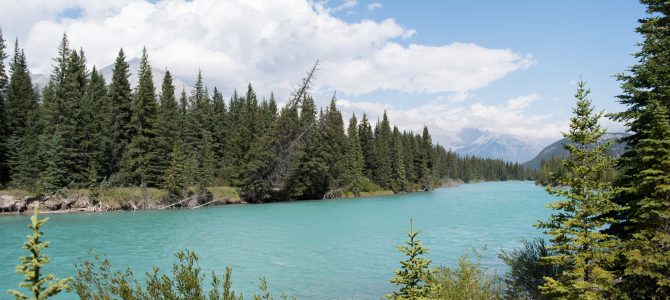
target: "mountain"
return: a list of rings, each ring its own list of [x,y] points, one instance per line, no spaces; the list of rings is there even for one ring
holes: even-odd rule
[[[129,79],[131,86],[136,86],[139,80],[137,73],[139,69],[139,59],[134,58],[126,62],[129,64],[130,75]],[[152,66],[152,72],[154,84],[157,93],[159,94],[163,78],[166,70]],[[48,84],[50,79],[48,75],[30,73],[32,83],[41,89]],[[187,93],[190,89],[190,85],[186,83],[187,82],[173,75],[173,82],[178,97],[181,92],[182,87],[186,89]],[[113,70],[113,64],[105,67],[99,70],[102,74],[107,84],[111,82]],[[193,78],[197,77],[194,74]]]
[[[568,156],[568,151],[563,148],[563,146],[567,141],[566,139],[562,139],[546,147],[533,159],[523,163],[524,168],[539,169],[542,160],[548,160],[553,157],[558,157],[563,158]],[[626,133],[606,133],[599,141],[598,143],[603,143],[609,141],[614,141],[613,143],[607,151],[611,155],[617,157],[624,153],[627,147],[625,143],[617,141],[630,135]]]
[[[127,61],[129,68],[130,72],[130,76],[129,80],[131,84],[131,86],[135,86],[139,80],[137,72],[139,69],[140,63],[138,58],[134,58]],[[159,94],[162,83],[163,78],[165,75],[165,69],[152,66],[152,72],[154,84],[157,93]],[[177,96],[181,93],[182,87],[186,89],[187,93],[190,89],[190,86],[183,80],[174,76],[172,73],[173,78],[173,82]],[[111,82],[113,71],[114,64],[105,67],[99,70],[101,72],[107,83]],[[195,78],[197,74],[194,74],[193,78]]]
[[[473,128],[464,128],[457,134],[460,141],[454,148],[456,152],[462,155],[472,155],[484,158],[500,159],[513,162],[522,162],[531,159],[541,148],[516,138],[509,135],[505,135]]]

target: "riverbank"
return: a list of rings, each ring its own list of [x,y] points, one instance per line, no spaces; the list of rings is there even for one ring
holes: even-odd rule
[[[247,204],[239,195],[235,188],[226,186],[215,186],[206,188],[207,193],[197,193],[195,188],[187,189],[184,199],[168,201],[166,191],[154,188],[125,187],[119,188],[111,188],[94,192],[88,189],[65,190],[49,195],[33,193],[23,190],[12,189],[8,190],[0,190],[0,215],[13,215],[32,212],[39,205],[40,213],[53,214],[92,212],[179,209],[193,209],[208,206],[236,204]],[[358,198],[398,194],[390,190],[377,190],[375,191],[364,191],[357,195],[348,192],[340,194],[337,198]],[[436,187],[443,188],[457,187],[465,182],[458,180],[445,180]],[[402,194],[421,192],[421,190],[404,192]]]

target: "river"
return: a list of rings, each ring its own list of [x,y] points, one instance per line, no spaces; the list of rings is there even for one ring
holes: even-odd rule
[[[200,264],[207,275],[213,271],[222,274],[227,266],[233,267],[233,288],[248,297],[257,290],[259,276],[265,276],[272,292],[283,291],[300,299],[378,299],[394,289],[389,280],[403,258],[395,246],[405,241],[410,218],[414,220],[415,229],[421,229],[419,238],[430,250],[428,254],[434,265],[454,266],[462,253],[476,248],[482,256],[482,264],[492,271],[504,272],[505,266],[495,257],[498,250],[518,247],[521,239],[530,239],[542,234],[531,225],[551,214],[546,206],[552,199],[544,190],[530,182],[511,181],[468,184],[429,192],[379,197],[292,202],[256,205],[233,205],[187,210],[93,213],[53,215],[43,229],[51,244],[45,253],[52,259],[47,271],[62,277],[74,275],[73,264],[86,256],[89,249],[110,259],[115,267],[131,266],[136,274],[143,274],[154,265],[168,271],[174,259],[173,253],[182,249],[194,250],[200,257]],[[13,273],[19,257],[27,252],[20,247],[29,233],[27,216],[0,216],[0,296],[8,288],[16,289],[21,277]],[[69,294],[56,299],[72,299],[77,295]]]

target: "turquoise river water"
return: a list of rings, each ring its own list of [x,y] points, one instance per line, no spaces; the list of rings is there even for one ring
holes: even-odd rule
[[[545,205],[553,199],[541,188],[530,182],[516,181],[469,184],[422,193],[366,198],[292,202],[257,205],[233,205],[187,210],[120,212],[53,215],[43,229],[52,245],[45,251],[52,260],[47,270],[61,277],[74,275],[73,265],[87,255],[88,250],[107,256],[116,268],[131,266],[136,274],[143,274],[155,265],[169,272],[176,251],[187,248],[196,252],[205,273],[223,273],[227,265],[233,267],[233,288],[248,297],[257,290],[259,276],[265,276],[272,292],[283,291],[300,299],[378,299],[395,288],[389,281],[403,257],[395,247],[405,241],[410,217],[414,220],[415,228],[421,229],[420,239],[430,250],[428,254],[434,265],[454,266],[462,253],[476,248],[482,256],[482,264],[493,271],[504,272],[505,268],[495,255],[499,250],[517,247],[522,239],[530,239],[542,234],[531,225],[551,213]],[[28,215],[0,217],[0,294],[2,299],[8,297],[4,290],[14,287],[22,278],[14,272],[18,257],[27,253],[20,247],[28,233]],[[76,294],[66,294],[57,299],[75,299]]]

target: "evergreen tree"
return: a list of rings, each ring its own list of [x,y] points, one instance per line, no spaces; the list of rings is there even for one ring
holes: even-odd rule
[[[432,189],[432,177],[433,155],[432,157],[433,150],[432,139],[428,131],[428,127],[424,125],[422,135],[420,136],[420,140],[418,149],[419,153],[419,164],[418,169],[421,187],[424,190],[428,190]]]
[[[387,189],[391,188],[392,184],[392,163],[391,158],[392,136],[390,125],[386,112],[385,111],[381,122],[378,121],[374,131],[375,133],[374,139],[375,143],[375,172],[373,172],[375,181],[380,187]]]
[[[225,142],[228,137],[228,131],[227,108],[224,97],[219,90],[215,87],[213,93],[212,102],[213,117],[212,122],[213,128],[212,137],[213,141],[212,149],[214,153],[214,159],[215,177],[220,178],[224,177]]]
[[[552,236],[550,249],[556,253],[544,258],[547,262],[565,270],[555,278],[547,278],[541,289],[543,293],[562,299],[598,299],[611,297],[616,276],[610,270],[616,258],[616,254],[611,250],[618,247],[618,240],[611,235],[599,231],[612,221],[607,218],[598,218],[598,216],[616,210],[617,206],[611,201],[612,189],[609,183],[598,180],[598,174],[611,165],[612,161],[605,152],[609,144],[595,144],[606,131],[597,124],[603,113],[594,113],[588,95],[590,91],[585,88],[585,83],[581,81],[575,96],[577,100],[569,131],[563,136],[571,142],[563,145],[570,155],[564,162],[565,168],[569,171],[569,176],[556,179],[559,184],[569,188],[547,188],[548,193],[561,197],[558,201],[551,203],[549,207],[556,211],[548,221],[540,222],[537,226],[547,230],[546,233]]]
[[[114,133],[112,132],[113,126],[113,121],[111,113],[111,106],[108,100],[108,93],[103,75],[93,67],[84,97],[82,110],[84,131],[84,136],[82,144],[82,148],[88,159],[86,166],[90,185],[91,178],[90,170],[96,170],[95,182],[98,182],[100,175],[107,176],[112,175],[107,173],[112,167],[109,162],[108,158],[112,156],[113,150],[112,140]]]
[[[5,51],[6,47],[1,27],[0,29],[0,185],[7,183],[9,180],[9,172],[7,163],[8,157],[8,150],[7,146],[8,140],[7,119],[5,108],[6,96],[8,85],[8,79],[5,67],[5,60],[8,56]]]
[[[396,271],[394,276],[390,281],[394,284],[400,287],[398,291],[394,291],[393,293],[385,296],[390,299],[419,299],[426,298],[430,291],[430,287],[426,284],[430,276],[429,264],[432,262],[429,259],[421,257],[427,253],[428,249],[422,246],[421,241],[416,238],[421,231],[413,231],[413,227],[412,220],[410,220],[410,230],[407,234],[410,239],[402,246],[398,246],[399,251],[408,257],[405,261],[401,261],[401,269]]]
[[[112,126],[113,130],[112,143],[112,156],[109,158],[112,169],[107,171],[109,174],[118,172],[121,166],[121,162],[131,138],[131,128],[132,106],[131,89],[129,81],[129,66],[122,48],[120,49],[114,64],[111,82],[109,88],[109,101],[111,105]]]
[[[165,172],[163,180],[163,188],[167,191],[169,199],[177,199],[182,198],[187,187],[188,180],[187,177],[187,162],[182,143],[178,142],[173,147],[170,155],[171,161]]]
[[[639,116],[638,121],[646,125],[637,133],[645,138],[640,139],[628,157],[630,163],[646,167],[638,173],[627,176],[629,193],[634,189],[635,202],[631,202],[627,208],[630,214],[628,221],[631,234],[627,237],[623,252],[625,267],[624,271],[623,290],[631,297],[640,297],[662,299],[670,297],[670,227],[670,187],[670,140],[670,124],[667,109],[654,99],[649,99],[648,103]]]
[[[40,125],[38,112],[39,106],[36,94],[30,78],[24,53],[19,48],[17,39],[15,46],[14,56],[10,66],[10,77],[6,95],[5,112],[8,117],[6,121],[6,127],[8,139],[7,148],[9,154],[8,163],[13,185],[30,189],[36,188],[36,181],[41,168],[40,161],[38,157]]]
[[[158,173],[162,174],[170,166],[171,162],[169,158],[180,138],[179,134],[181,129],[180,114],[180,109],[175,96],[175,89],[172,76],[170,72],[166,70],[162,83],[161,90],[159,97],[159,102],[157,122],[157,144],[156,152],[158,157],[156,166]]]
[[[367,118],[366,114],[363,114],[358,130],[360,140],[364,163],[364,176],[370,179],[374,178],[373,177],[373,171],[375,167],[375,155],[374,138],[372,128]]]
[[[402,192],[406,190],[406,182],[405,163],[403,145],[402,137],[397,127],[394,127],[392,138],[391,158],[392,168],[392,188],[394,192]]]
[[[24,275],[24,281],[19,284],[19,288],[25,288],[30,291],[28,295],[16,290],[9,290],[8,293],[17,299],[26,299],[41,300],[53,297],[61,292],[69,289],[69,283],[72,279],[71,278],[57,279],[52,273],[45,276],[41,273],[42,269],[49,263],[49,259],[43,252],[49,245],[49,241],[42,241],[43,233],[39,230],[48,220],[48,218],[38,219],[38,212],[36,207],[34,215],[31,218],[31,223],[29,227],[32,231],[32,235],[28,236],[23,248],[31,253],[27,256],[20,257],[21,264],[16,267],[16,273]]]
[[[358,133],[357,126],[358,126],[355,114],[352,114],[347,131],[346,144],[346,150],[344,155],[343,176],[344,185],[348,187],[347,189],[357,196],[359,195],[362,189],[363,173],[363,157],[360,140]]]
[[[149,64],[147,51],[145,47],[140,61],[139,78],[139,82],[133,100],[131,126],[132,126],[130,143],[124,156],[123,165],[123,171],[128,183],[136,185],[147,186],[156,186],[160,184],[161,173],[157,161],[160,159],[157,154],[157,130],[156,126],[158,111],[151,68]]]
[[[670,2],[657,0],[641,0],[647,7],[648,16],[640,20],[636,31],[643,36],[641,48],[634,56],[639,60],[627,73],[618,75],[623,93],[618,96],[620,103],[627,105],[627,110],[614,115],[615,120],[626,123],[632,135],[624,139],[630,149],[618,160],[618,168],[621,174],[615,184],[619,189],[613,201],[625,208],[612,215],[616,220],[609,231],[624,241],[623,259],[617,269],[622,271],[623,278],[620,285],[625,297],[633,298],[664,299],[670,297],[670,261],[669,222],[670,210],[668,206],[668,144],[667,123],[670,118],[668,114],[670,107],[670,71],[668,59],[670,55]]]

